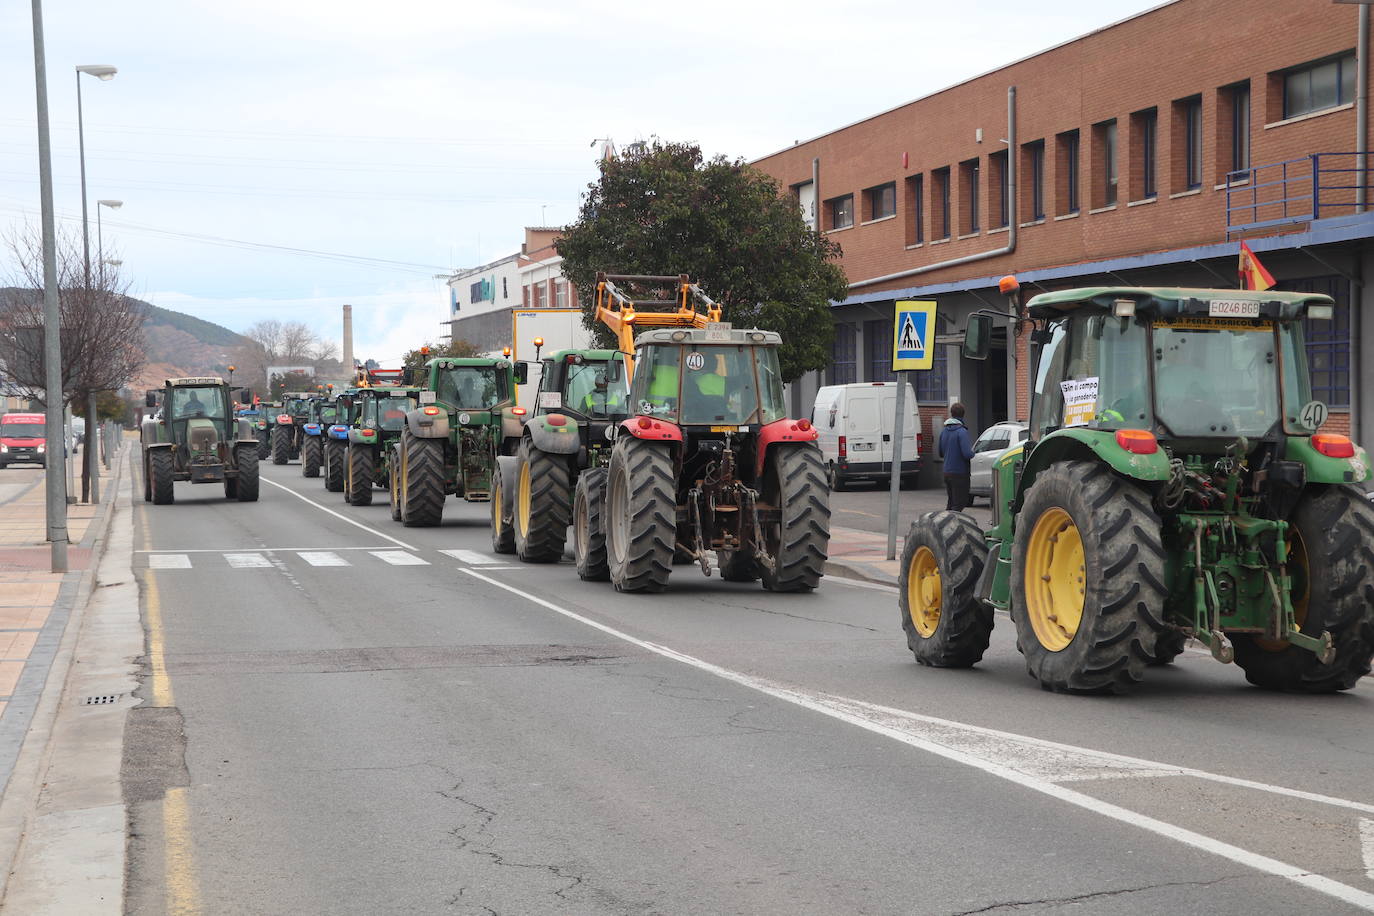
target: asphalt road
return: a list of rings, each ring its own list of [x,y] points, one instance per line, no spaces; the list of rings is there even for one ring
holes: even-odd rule
[[[874,532],[886,532],[888,527],[890,500],[890,490],[885,482],[880,488],[866,482],[850,484],[846,490],[832,494],[832,515],[834,524]],[[899,491],[898,533],[904,535],[911,521],[922,513],[946,509],[947,497],[943,487]],[[979,498],[966,511],[981,525],[989,525],[991,517],[988,499]]]
[[[1373,684],[1333,698],[1272,695],[1247,687],[1240,672],[1191,650],[1128,698],[1077,698],[1044,693],[1027,677],[1007,620],[1000,618],[987,659],[968,672],[918,668],[905,648],[893,590],[826,579],[814,595],[776,595],[676,568],[669,592],[640,598],[578,579],[570,563],[527,567],[490,554],[485,506],[449,500],[441,528],[407,529],[391,521],[383,491],[371,508],[353,509],[292,466],[266,466],[260,504],[226,503],[218,487],[178,484],[175,506],[136,505],[149,648],[142,697],[126,739],[125,790],[132,809],[127,904],[132,913],[1102,913],[1349,913],[1374,908]]]

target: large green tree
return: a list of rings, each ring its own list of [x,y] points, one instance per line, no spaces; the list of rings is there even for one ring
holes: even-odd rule
[[[589,328],[596,329],[593,295],[596,273],[671,275],[687,273],[723,306],[724,318],[737,326],[779,331],[784,341],[780,356],[784,376],[788,381],[830,364],[834,327],[829,302],[845,297],[848,283],[837,261],[840,246],[805,225],[795,198],[783,192],[775,180],[741,160],[705,159],[697,144],[654,141],[630,145],[619,157],[602,161],[600,179],[589,186],[577,221],[555,242],[564,273],[578,288]]]

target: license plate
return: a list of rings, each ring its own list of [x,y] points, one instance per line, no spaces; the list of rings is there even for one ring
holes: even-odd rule
[[[850,446],[856,451],[870,451],[874,450],[875,444],[873,443],[854,443]]]
[[[1209,316],[1216,317],[1251,318],[1259,317],[1259,303],[1255,301],[1235,300],[1210,300],[1209,305]]]

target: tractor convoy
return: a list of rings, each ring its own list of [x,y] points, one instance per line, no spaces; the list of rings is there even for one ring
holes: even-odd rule
[[[1350,689],[1370,670],[1374,649],[1374,506],[1356,486],[1372,477],[1368,456],[1346,436],[1321,431],[1327,408],[1311,398],[1303,325],[1332,319],[1333,301],[1319,294],[1106,286],[1044,293],[1021,307],[1015,278],[1005,280],[1012,309],[979,311],[967,321],[964,356],[986,359],[995,321],[1008,320],[1034,344],[1029,434],[993,465],[991,526],[984,531],[964,512],[931,512],[913,521],[901,557],[898,599],[907,646],[922,666],[970,667],[984,658],[998,611],[1008,615],[1029,674],[1046,690],[1073,693],[1125,693],[1195,641],[1260,687],[1301,693]],[[528,364],[504,358],[432,358],[416,368],[362,371],[349,388],[294,394],[234,420],[231,387],[219,378],[169,379],[142,431],[145,500],[170,504],[175,480],[222,483],[228,499],[257,500],[259,459],[281,464],[300,457],[301,472],[360,508],[386,488],[393,519],[409,527],[440,525],[448,496],[490,504],[491,549],[529,563],[559,563],[570,548],[577,576],[628,592],[661,592],[678,565],[782,593],[815,589],[824,573],[830,538],[830,487],[812,423],[787,417],[776,332],[731,327],[717,303],[688,276],[597,275],[594,314],[615,346],[536,353],[540,379],[529,405],[516,403]]]

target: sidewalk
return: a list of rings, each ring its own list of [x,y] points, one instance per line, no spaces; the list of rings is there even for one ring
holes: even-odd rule
[[[909,519],[898,529],[903,533],[898,536],[896,543],[896,560],[885,560],[887,539],[885,534],[838,526],[831,527],[828,557],[825,567],[825,575],[849,578],[895,587],[898,583],[900,559],[904,541],[904,534],[910,523]]]

